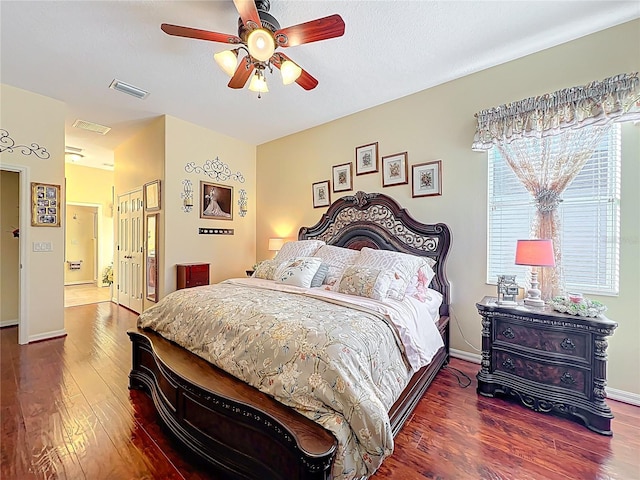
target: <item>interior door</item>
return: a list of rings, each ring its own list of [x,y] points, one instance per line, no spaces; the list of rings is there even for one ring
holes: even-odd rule
[[[143,209],[142,189],[118,196],[118,267],[117,280],[118,303],[138,313],[142,312],[143,292]]]

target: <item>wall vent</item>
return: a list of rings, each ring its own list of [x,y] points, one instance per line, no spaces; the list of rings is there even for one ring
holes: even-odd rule
[[[80,128],[85,130],[94,132],[99,134],[104,135],[110,131],[111,127],[104,126],[99,124],[78,119],[73,123],[73,127]]]

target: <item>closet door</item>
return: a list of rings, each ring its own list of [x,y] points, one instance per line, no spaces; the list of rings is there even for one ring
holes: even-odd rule
[[[118,303],[138,313],[142,312],[143,292],[143,209],[142,189],[118,196],[118,245],[117,249],[118,257],[118,282],[117,286],[118,294]]]

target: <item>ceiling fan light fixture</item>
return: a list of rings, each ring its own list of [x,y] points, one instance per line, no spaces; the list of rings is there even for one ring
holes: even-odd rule
[[[267,30],[262,28],[259,28],[252,31],[247,38],[247,47],[251,56],[255,59],[261,62],[265,62],[269,60],[275,51],[275,41],[272,33]]]
[[[258,70],[252,77],[249,87],[248,87],[250,91],[261,93],[265,93],[269,92],[266,80],[262,74]]]
[[[280,69],[282,77],[283,84],[288,85],[296,81],[300,77],[302,70],[299,66],[290,60],[285,60],[287,61],[282,62]]]
[[[218,65],[229,77],[233,77],[237,66],[238,49],[232,50],[227,50],[214,54],[214,59]]]

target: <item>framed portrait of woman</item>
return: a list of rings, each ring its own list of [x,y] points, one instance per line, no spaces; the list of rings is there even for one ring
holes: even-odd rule
[[[213,219],[232,220],[233,192],[233,187],[200,181],[200,218],[209,219]]]

